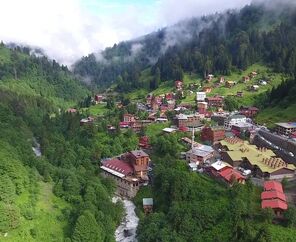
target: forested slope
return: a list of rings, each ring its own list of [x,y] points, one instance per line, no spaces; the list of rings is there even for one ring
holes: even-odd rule
[[[110,180],[101,179],[98,175],[100,158],[130,149],[135,148],[138,140],[133,133],[125,134],[115,134],[118,138],[106,133],[107,120],[102,120],[98,126],[80,127],[79,121],[83,117],[79,114],[68,114],[58,108],[68,108],[70,104],[75,104],[90,92],[73,77],[69,71],[64,67],[43,57],[30,56],[24,49],[19,48],[12,50],[1,45],[0,50],[0,142],[0,241],[71,241],[114,241],[114,231],[121,218],[122,212],[122,204],[113,204],[111,200],[114,190],[114,185]],[[35,140],[41,144],[42,157],[36,157],[31,147],[37,144]],[[114,114],[110,114],[110,119],[114,119]],[[113,143],[114,149],[110,150]]]

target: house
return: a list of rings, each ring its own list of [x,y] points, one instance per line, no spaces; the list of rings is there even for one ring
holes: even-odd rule
[[[236,95],[238,97],[243,97],[243,93],[244,94],[242,91],[238,91]]]
[[[66,112],[69,113],[77,113],[77,109],[73,108],[69,108],[69,110],[68,108]]]
[[[282,185],[281,183],[276,181],[271,180],[269,181],[265,181],[264,184],[264,190],[261,194],[261,205],[262,209],[267,208],[272,208],[274,212],[277,217],[282,217],[283,212],[288,209],[288,206],[285,194],[284,195]]]
[[[224,83],[225,81],[225,79],[222,75],[219,79],[219,83]]]
[[[286,123],[276,123],[276,132],[279,134],[289,136],[289,134],[296,132],[296,122],[290,122]]]
[[[252,118],[257,115],[257,114],[259,111],[259,109],[255,107],[249,107],[241,106],[239,112],[242,115],[246,116],[248,118]]]
[[[236,83],[237,82],[231,81],[226,81],[225,84],[226,87],[229,88],[233,87]]]
[[[92,124],[94,122],[94,118],[93,117],[90,117],[82,119],[81,118],[80,123],[81,126],[88,124]]]
[[[249,82],[250,81],[250,77],[248,76],[244,76],[242,79],[243,83]]]
[[[144,212],[146,215],[152,213],[153,211],[153,198],[143,198],[143,206]]]
[[[251,85],[249,89],[251,90],[249,91],[258,91],[259,87],[258,85]]]
[[[120,129],[121,128],[129,128],[130,127],[130,123],[128,122],[119,122]]]
[[[186,160],[190,163],[195,163],[199,165],[202,165],[205,161],[210,159],[214,157],[214,151],[212,147],[210,146],[198,144],[199,145],[194,146],[187,152],[186,153]]]
[[[225,119],[224,124],[225,129],[231,129],[232,125],[240,123],[246,123],[246,120],[247,122],[246,116],[238,114],[235,114],[230,116]]]
[[[183,81],[177,80],[175,82],[175,88],[178,90],[182,90],[183,86]]]
[[[206,77],[206,79],[208,82],[212,81],[212,80],[214,77],[214,75],[210,74],[209,73]]]
[[[159,118],[155,119],[155,122],[158,123],[163,123],[168,122],[168,119],[166,118]]]
[[[167,93],[165,94],[165,98],[168,102],[170,100],[174,100],[174,94],[172,93]]]
[[[206,92],[196,92],[196,101],[199,102],[204,102],[206,97]]]
[[[102,102],[104,97],[101,95],[95,95],[95,102],[98,103]]]
[[[133,130],[133,131],[137,133],[141,131],[144,127],[152,123],[152,121],[150,120],[135,120],[135,122],[131,122],[130,125],[130,126]]]
[[[188,163],[189,170],[192,172],[196,172],[198,170],[198,166],[195,162],[192,162]]]
[[[207,126],[203,128],[201,132],[201,140],[204,142],[208,142],[212,144],[216,142],[224,139],[225,137],[225,131],[224,127],[219,126],[213,127],[211,127]]]
[[[165,133],[170,133],[168,134],[173,133],[177,132],[177,129],[173,128],[165,128],[161,130]]]
[[[124,114],[123,117],[123,122],[132,123],[130,122],[135,122],[135,118],[134,115],[130,114]]]
[[[245,183],[246,178],[237,171],[230,165],[227,163],[220,160],[219,160],[210,165],[212,166],[210,166],[207,170],[210,175],[227,183],[231,185],[236,181],[237,182],[243,184]]]
[[[116,159],[111,159],[106,161],[102,161],[102,164],[100,168],[101,168],[102,172],[101,174],[105,177],[109,177],[113,179],[115,181],[117,189],[116,188],[116,193],[121,196],[132,198],[136,195],[140,185],[140,180],[133,175],[134,171],[132,166],[128,162],[114,158]]]
[[[200,118],[198,114],[184,115],[186,114],[178,114],[180,115],[176,115],[175,120],[174,118],[175,123],[178,128],[183,127],[191,128],[196,127],[200,127],[201,125]]]
[[[147,136],[141,136],[139,139],[139,147],[143,149],[149,149],[150,147],[149,141],[149,137]]]
[[[207,110],[208,104],[207,102],[199,102],[197,103],[198,109],[198,113],[201,114],[205,114]]]
[[[212,91],[212,87],[203,87],[203,92],[208,93],[210,93]]]
[[[256,77],[258,74],[257,72],[253,71],[252,71],[249,76],[252,78]]]
[[[207,97],[205,100],[208,104],[209,107],[223,107],[223,97],[216,96],[214,97]]]
[[[232,125],[231,130],[233,134],[239,137],[241,137],[241,136],[246,134],[249,130],[249,132],[253,129],[253,125],[249,123],[243,122],[241,123],[237,123]]]
[[[276,157],[275,153],[273,151],[266,148],[259,148],[255,145],[251,145],[248,141],[244,141],[238,138],[227,138],[219,142],[219,146],[221,150],[221,155],[223,160],[236,167],[241,166],[251,170],[253,174],[259,177],[270,179],[280,180],[284,178],[292,178],[295,176],[295,172],[296,168],[293,164],[289,164],[280,158]]]

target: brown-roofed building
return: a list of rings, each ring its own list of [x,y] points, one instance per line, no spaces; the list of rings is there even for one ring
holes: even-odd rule
[[[223,98],[219,96],[214,96],[216,97],[207,97],[205,100],[208,104],[209,107],[215,107],[220,108],[218,107],[223,107]]]
[[[201,138],[203,142],[208,142],[212,144],[213,144],[218,141],[223,140],[225,137],[225,131],[224,127],[220,126],[214,127],[212,127],[207,126],[203,128],[201,132]]]

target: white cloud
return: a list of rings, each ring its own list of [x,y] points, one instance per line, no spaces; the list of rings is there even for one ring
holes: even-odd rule
[[[0,18],[0,39],[7,43],[12,42],[34,46],[42,48],[48,56],[68,65],[72,63],[83,55],[102,49],[122,40],[126,40],[143,35],[164,26],[192,16],[198,16],[223,10],[229,8],[239,7],[251,1],[249,0],[184,0],[180,2],[179,0],[169,0],[155,1],[153,5],[128,4],[121,8],[113,2],[107,5],[100,1],[88,1],[93,10],[81,0],[0,0],[1,7]]]

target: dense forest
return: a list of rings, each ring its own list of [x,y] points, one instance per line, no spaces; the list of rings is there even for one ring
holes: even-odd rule
[[[77,103],[90,92],[73,77],[66,67],[60,66],[55,62],[43,57],[30,56],[23,48],[8,49],[2,44],[0,59],[1,70],[0,87],[0,206],[1,213],[0,224],[0,236],[6,236],[5,241],[114,241],[114,231],[121,219],[122,213],[122,206],[120,202],[115,204],[111,202],[115,187],[112,181],[98,177],[100,159],[132,149],[137,146],[138,139],[132,131],[122,135],[119,130],[112,134],[107,133],[107,124],[119,122],[114,117],[119,116],[119,112],[115,110],[111,111],[95,125],[84,127],[80,126],[80,119],[88,114],[72,114],[59,110],[73,103]],[[31,148],[40,143],[42,156],[36,157]],[[18,60],[13,59],[14,54]]]
[[[292,5],[279,4],[277,1],[269,1],[270,5],[274,2],[279,5],[267,8],[264,4],[255,3],[245,7],[239,11],[231,11],[221,14],[217,14],[200,18],[194,18],[163,29],[133,41],[122,42],[107,49],[99,55],[93,54],[82,58],[74,67],[74,74],[91,78],[95,85],[104,86],[116,83],[119,91],[128,91],[138,88],[155,89],[162,81],[182,79],[185,72],[197,73],[203,76],[210,73],[225,75],[233,71],[243,70],[253,63],[260,61],[271,67],[276,71],[290,74],[295,73],[296,63],[295,51],[296,23],[296,6]],[[141,78],[143,70],[150,68],[150,77],[148,81]]]

